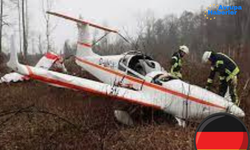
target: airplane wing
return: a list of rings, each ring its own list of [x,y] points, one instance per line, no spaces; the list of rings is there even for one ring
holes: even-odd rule
[[[40,59],[36,65],[36,67],[43,68],[47,70],[51,68],[51,67],[54,63],[55,61],[59,59],[60,56],[51,52],[46,53],[41,59]],[[11,73],[6,74],[0,78],[0,83],[8,83],[12,82],[16,83],[17,82],[21,82],[27,80],[29,80],[29,77],[27,76],[25,76],[15,72]]]
[[[125,101],[139,104],[160,109],[161,107],[160,105],[156,104],[152,101],[152,97],[140,91],[136,91],[128,89],[115,86],[112,86],[107,84],[94,81],[82,78],[69,75],[51,71],[40,68],[33,67],[19,64],[17,67],[17,71],[22,74],[27,76],[35,80],[43,82],[57,87],[61,87],[75,90],[79,91],[83,91],[100,95],[118,99]],[[11,66],[12,69],[15,69],[15,66]]]
[[[17,82],[21,81],[28,80],[28,77],[22,75],[15,72],[7,74],[6,74],[2,77],[0,79],[0,83],[4,83]]]
[[[152,107],[158,109],[164,108],[161,105],[161,103],[157,104],[157,102],[152,100],[152,99],[153,98],[146,94],[141,91],[136,91],[120,87],[113,86],[106,84],[86,79],[69,75],[56,72],[47,70],[42,68],[35,67],[19,64],[15,48],[12,48],[10,59],[10,60],[7,64],[7,66],[11,68],[15,71],[23,75],[38,81],[44,82],[51,85],[75,90],[88,92],[117,99],[142,105]],[[14,47],[14,43],[11,45]]]

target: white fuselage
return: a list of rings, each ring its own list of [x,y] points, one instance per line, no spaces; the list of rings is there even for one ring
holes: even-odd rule
[[[203,118],[211,114],[219,112],[229,112],[234,114],[238,116],[244,116],[243,111],[238,107],[232,103],[226,100],[222,97],[218,95],[197,86],[189,84],[178,79],[174,79],[167,82],[162,82],[162,85],[158,85],[150,82],[150,79],[147,81],[127,74],[127,73],[118,69],[119,63],[123,55],[118,55],[114,56],[99,56],[80,58],[76,58],[76,63],[101,81],[112,86],[113,85],[117,85],[117,83],[121,83],[123,85],[130,85],[138,91],[135,92],[142,94],[146,97],[148,97],[149,103],[158,107],[166,112],[171,114],[177,117],[185,119],[192,119]],[[162,74],[166,72],[163,70]],[[162,71],[157,71],[160,73]],[[136,97],[136,95],[133,96]]]

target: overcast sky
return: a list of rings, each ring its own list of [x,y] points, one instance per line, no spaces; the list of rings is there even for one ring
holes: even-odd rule
[[[158,18],[164,17],[166,15],[171,14],[175,14],[179,15],[185,10],[196,12],[200,11],[202,6],[206,7],[211,4],[213,4],[214,0],[87,0],[50,0],[54,2],[53,7],[53,11],[69,15],[74,17],[78,17],[80,13],[85,19],[95,22],[99,24],[106,24],[110,27],[115,28],[119,30],[127,29],[131,35],[136,29],[137,21],[147,12],[153,12],[155,17]],[[76,41],[77,31],[75,24],[56,17],[52,17],[53,24],[57,24],[57,28],[55,29],[52,36],[55,44],[57,48],[61,49],[63,44],[66,39],[70,39],[71,42]],[[41,0],[28,0],[29,4],[29,10],[30,26],[31,30],[35,33],[41,32],[45,33],[44,28],[45,22],[42,13],[42,9]]]

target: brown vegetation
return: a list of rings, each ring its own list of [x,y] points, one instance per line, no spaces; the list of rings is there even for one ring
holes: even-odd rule
[[[32,81],[13,84],[0,84],[0,111],[0,145],[1,149],[130,149],[128,150],[137,149],[194,149],[193,144],[194,133],[197,125],[190,125],[186,128],[179,127],[172,122],[156,123],[154,120],[149,122],[141,122],[133,127],[126,127],[116,122],[113,113],[114,106],[117,101],[80,92],[56,88],[45,84]],[[242,78],[239,86],[242,102],[241,106],[247,114],[243,120],[249,129],[250,125],[250,112],[248,108],[250,105],[249,101],[250,91],[250,87],[243,89],[246,79]],[[206,70],[200,66],[192,67],[187,67],[193,65],[187,65],[185,69],[186,74],[185,78],[192,83],[205,83],[206,75],[201,75],[201,72]],[[78,71],[75,67],[72,71]],[[86,73],[81,75],[86,77]],[[169,118],[162,118],[167,120]]]

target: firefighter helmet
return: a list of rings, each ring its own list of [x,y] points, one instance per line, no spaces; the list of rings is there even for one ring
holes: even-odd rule
[[[187,46],[183,45],[184,46],[180,46],[179,49],[181,51],[185,53],[185,54],[189,54],[189,48]]]
[[[210,51],[205,51],[202,57],[202,63],[207,63],[210,57],[212,52]]]

